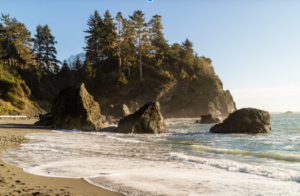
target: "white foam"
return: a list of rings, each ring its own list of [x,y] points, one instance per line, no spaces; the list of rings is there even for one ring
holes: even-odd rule
[[[129,139],[119,138],[111,136],[106,136],[107,139],[115,140],[115,141],[127,143],[138,144],[142,143],[143,142],[135,140]]]
[[[211,159],[189,156],[177,152],[171,153],[169,148],[163,148],[153,145],[148,145],[147,142],[136,142],[140,140],[132,140],[130,135],[95,132],[82,132],[74,130],[72,131],[56,131],[52,133],[32,133],[27,135],[28,138],[32,139],[30,143],[23,144],[21,149],[8,150],[3,153],[3,160],[9,164],[24,168],[24,171],[32,174],[53,177],[76,178],[83,178],[90,183],[129,195],[235,195],[296,195],[300,192],[300,187],[298,183],[292,182],[278,181],[282,180],[299,181],[299,175],[293,172],[265,167],[258,167],[236,163],[232,161]],[[148,140],[153,139],[160,139],[160,136],[153,135],[147,136]],[[135,138],[139,139],[143,136],[136,136]],[[270,178],[262,177],[266,176]]]
[[[233,172],[239,172],[253,174],[270,178],[273,178],[285,181],[291,181],[300,182],[300,173],[295,171],[287,170],[278,168],[270,167],[263,167],[245,164],[239,163],[233,161],[222,159],[210,159],[192,156],[188,156],[181,153],[169,153],[164,156],[169,156],[173,159],[175,160],[192,162],[194,163],[207,165]]]

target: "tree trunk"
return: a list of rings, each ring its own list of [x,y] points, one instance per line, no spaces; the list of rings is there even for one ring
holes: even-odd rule
[[[119,53],[119,75],[121,75],[121,57]],[[120,50],[120,47],[119,48]]]
[[[11,62],[10,57],[11,56],[10,53],[9,40],[8,34],[7,35],[8,50],[8,63],[9,67],[11,67],[10,63],[11,64],[10,60]]]
[[[118,32],[118,39],[119,51],[119,55],[118,53],[119,57],[119,75],[121,75],[121,54],[120,39],[120,23],[121,23],[119,19]]]
[[[141,50],[140,39],[139,42],[139,52],[140,66],[140,81],[144,81],[143,77],[142,76],[142,61],[141,54]]]
[[[128,55],[127,57],[127,62],[128,74],[128,75],[130,79],[130,69],[128,59]]]

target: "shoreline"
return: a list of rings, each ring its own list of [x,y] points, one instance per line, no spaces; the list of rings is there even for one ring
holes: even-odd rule
[[[86,195],[96,195],[119,196],[124,195],[119,193],[115,192],[95,186],[87,182],[82,178],[78,179],[66,178],[46,177],[34,175],[24,172],[23,169],[5,163],[1,157],[0,162],[0,195],[6,195],[10,194],[15,195]],[[2,158],[3,151],[10,149],[19,148],[21,143],[27,143],[29,140],[24,137],[27,133],[47,132],[51,132],[52,128],[32,125],[37,119],[27,120],[0,119],[0,154]]]
[[[23,172],[22,168],[6,165],[5,166],[10,168],[1,169],[2,159],[0,163],[0,195],[71,195],[105,195],[112,196],[125,194],[126,195],[202,195],[208,196],[227,195],[237,196],[244,195],[260,195],[264,196],[273,195],[287,195],[296,196],[300,189],[300,183],[293,181],[278,179],[274,176],[266,176],[249,172],[248,165],[229,165],[231,168],[224,168],[226,160],[208,162],[206,158],[192,159],[179,153],[167,151],[141,148],[140,152],[134,150],[143,144],[128,143],[123,137],[116,142],[114,135],[108,134],[94,133],[67,132],[51,131],[56,129],[31,125],[35,120],[20,121],[6,120],[0,120],[0,139],[6,138],[9,142],[0,143],[1,152],[6,149],[13,149],[18,147],[20,143],[25,143],[22,150],[11,150],[12,160],[6,152],[2,158],[13,165],[19,165],[18,160],[24,163],[24,168],[29,168],[28,173]],[[94,155],[89,149],[96,149],[97,155],[114,152],[118,149],[129,156],[116,156],[106,157],[98,156],[94,157],[76,158],[72,156],[68,157],[67,153],[63,156],[64,152],[77,152],[78,147],[82,147],[90,143],[86,148],[80,149],[88,155]],[[167,154],[173,161],[164,161],[165,159],[146,160],[134,159],[133,154],[140,154],[155,155],[159,152]],[[76,179],[72,178],[45,177],[54,173],[65,176],[83,176],[92,172],[105,171],[102,176]],[[52,147],[46,147],[47,151],[34,151],[35,147],[40,146],[60,146],[61,150],[57,159],[52,159]],[[38,141],[37,146],[33,143],[25,144],[29,140],[23,137],[28,133],[35,133],[27,137]],[[41,168],[34,167],[42,160]],[[3,179],[7,181],[7,185],[1,183]],[[14,156],[24,158],[14,160]],[[43,162],[47,164],[43,170]],[[108,174],[119,174],[117,175],[106,175]],[[1,177],[7,175],[5,179]],[[45,176],[36,176],[42,174]]]

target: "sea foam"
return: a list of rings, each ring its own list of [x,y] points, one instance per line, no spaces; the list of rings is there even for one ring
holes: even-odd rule
[[[252,157],[282,163],[289,162],[295,165],[298,161],[298,155],[291,153],[264,153],[237,149],[217,148],[199,144],[201,141],[218,146],[229,141],[243,141],[250,142],[257,141],[264,145],[282,145],[280,140],[269,140],[271,136],[259,136],[235,135],[225,136],[209,134],[206,130],[210,126],[191,123],[191,120],[182,119],[182,124],[173,123],[169,129],[174,130],[167,134],[153,135],[147,134],[143,135],[94,132],[83,132],[76,130],[61,130],[50,133],[31,133],[25,137],[31,139],[30,143],[22,144],[20,149],[12,149],[4,152],[2,158],[6,163],[23,168],[26,173],[51,177],[76,178],[83,178],[89,183],[128,195],[240,195],[297,195],[300,190],[300,185],[295,182],[300,182],[300,173],[296,171],[279,168],[242,163],[223,158],[223,155]],[[221,158],[213,158],[218,156],[204,157],[205,153],[209,155],[220,155]],[[197,157],[192,153],[200,153]],[[213,138],[208,142],[207,138]]]

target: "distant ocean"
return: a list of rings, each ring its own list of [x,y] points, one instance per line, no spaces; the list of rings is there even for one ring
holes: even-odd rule
[[[229,173],[247,173],[266,178],[276,179],[278,181],[300,182],[300,113],[288,114],[271,113],[272,133],[256,135],[242,134],[210,134],[209,129],[214,125],[205,125],[193,123],[198,119],[166,119],[168,134],[150,135],[124,134],[96,132],[83,132],[75,130],[62,130],[49,133],[37,133],[27,134],[27,138],[32,139],[30,143],[21,145],[23,148],[6,151],[1,158],[7,163],[23,168],[25,172],[44,176],[78,178],[83,177],[89,182],[102,187],[121,192],[126,189],[128,194],[145,195],[139,193],[138,186],[143,190],[148,190],[147,186],[159,176],[162,182],[171,181],[179,175],[182,180],[191,179],[192,185],[197,177],[197,172],[206,167]],[[174,187],[182,188],[174,182]]]

